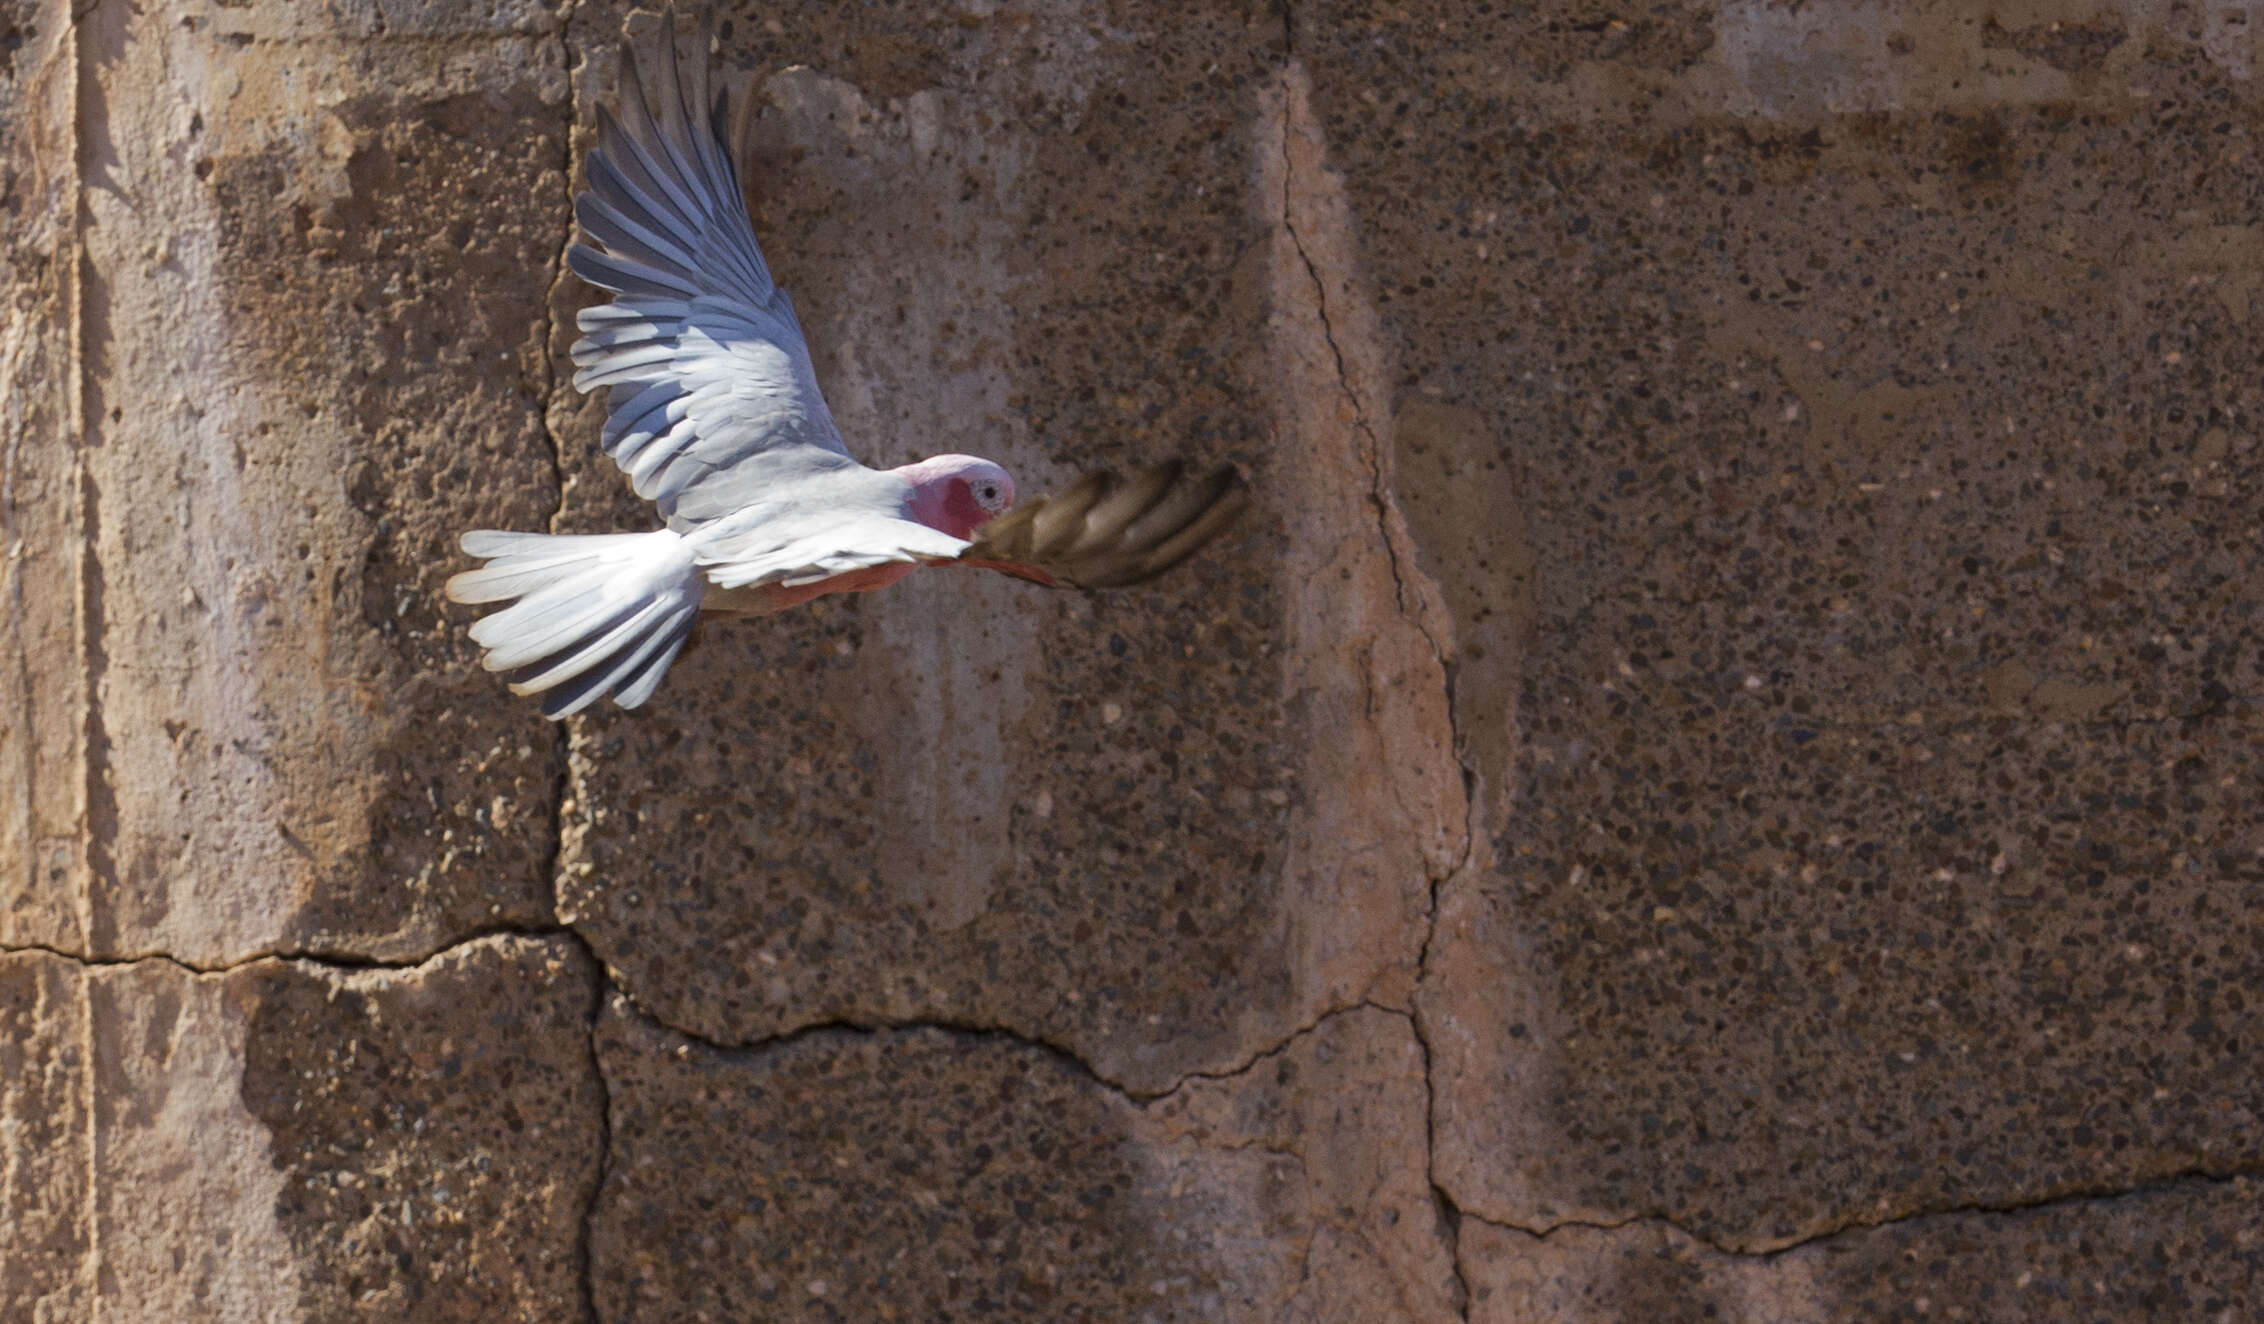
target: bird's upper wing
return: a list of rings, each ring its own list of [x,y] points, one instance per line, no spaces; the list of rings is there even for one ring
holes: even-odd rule
[[[1140,471],[1127,482],[1106,471],[1089,474],[1064,493],[1027,503],[988,523],[952,561],[1000,571],[1052,587],[1109,588],[1138,583],[1163,573],[1217,537],[1242,513],[1249,497],[1240,472],[1230,464],[1193,476],[1175,461]]]
[[[853,466],[817,384],[808,349],[789,300],[772,279],[754,235],[722,136],[723,106],[710,92],[705,31],[692,59],[679,57],[672,17],[664,22],[661,59],[641,75],[634,58],[623,66],[619,117],[599,111],[598,144],[587,160],[588,189],[575,199],[583,238],[568,251],[568,266],[585,281],[615,293],[613,301],[580,313],[581,338],[572,349],[578,390],[611,387],[610,412],[601,436],[604,449],[673,524],[692,527],[734,509],[778,477]]]

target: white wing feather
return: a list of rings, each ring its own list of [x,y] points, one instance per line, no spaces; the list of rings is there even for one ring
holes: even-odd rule
[[[916,522],[881,514],[831,514],[822,517],[772,518],[725,537],[694,537],[695,552],[709,582],[725,590],[768,582],[797,587],[842,574],[891,564],[952,560],[968,547],[970,543]]]
[[[572,349],[576,388],[612,390],[602,447],[680,531],[731,512],[768,487],[836,469],[855,468],[822,396],[792,304],[771,278],[744,207],[738,181],[718,130],[724,107],[710,98],[705,43],[687,59],[679,54],[672,20],[662,30],[663,56],[641,72],[634,59],[623,68],[620,117],[600,111],[598,144],[586,163],[589,189],[575,199],[583,237],[568,253],[569,266],[587,282],[616,293],[614,300],[579,314],[582,337]]]
[[[688,61],[678,52],[672,20],[663,20],[664,56],[641,79],[634,59],[623,70],[620,117],[599,111],[599,144],[587,162],[589,189],[575,200],[583,237],[568,253],[571,270],[616,297],[579,315],[576,387],[611,391],[601,443],[640,494],[655,501],[670,527],[648,534],[561,536],[480,531],[464,537],[464,550],[490,563],[450,580],[450,596],[469,603],[508,603],[471,627],[490,669],[515,671],[514,691],[541,695],[546,715],[561,718],[606,695],[632,709],[649,698],[686,640],[709,583],[725,591],[770,583],[794,587],[877,566],[956,558],[969,544],[907,518],[910,485],[900,474],[874,472],[849,457],[824,401],[790,299],[774,283],[755,238],[719,132],[723,108],[710,97],[705,45]]]

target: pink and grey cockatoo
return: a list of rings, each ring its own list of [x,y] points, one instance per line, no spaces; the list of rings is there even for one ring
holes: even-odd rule
[[[753,232],[726,143],[724,99],[710,94],[705,31],[691,60],[679,56],[672,18],[663,26],[663,57],[641,77],[633,59],[623,66],[620,117],[602,111],[576,213],[583,235],[567,255],[571,270],[615,298],[579,314],[575,387],[611,389],[601,445],[666,521],[652,533],[584,535],[474,531],[461,537],[462,550],[488,563],[450,579],[447,596],[461,603],[513,603],[472,625],[488,670],[513,673],[513,692],[540,695],[546,716],[560,719],[605,696],[630,709],[650,698],[703,611],[770,614],[826,594],[881,589],[924,565],[982,566],[1053,587],[1104,588],[1140,582],[1173,566],[1224,530],[1245,505],[1245,487],[1231,465],[1194,476],[1175,463],[1147,469],[1126,482],[1094,473],[1063,494],[1016,509],[1013,478],[993,461],[952,453],[877,472],[849,456],[816,382],[811,357],[787,294],[773,281]]]

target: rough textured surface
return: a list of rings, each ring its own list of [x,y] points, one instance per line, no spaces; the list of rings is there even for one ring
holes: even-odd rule
[[[249,1019],[239,1087],[242,1108],[263,1126],[275,1192],[268,1213],[298,1265],[300,1311],[314,1318],[558,1320],[582,1309],[581,1223],[602,1159],[604,1093],[586,1037],[596,1008],[596,971],[578,943],[513,937],[467,943],[410,970],[340,973],[304,963],[262,963],[247,970],[257,1005]]]
[[[0,937],[104,957],[160,952],[203,964],[279,949],[403,957],[434,949],[478,925],[543,920],[557,751],[538,720],[498,703],[465,665],[469,647],[436,608],[454,531],[470,523],[540,520],[556,501],[539,423],[545,281],[563,237],[565,73],[557,37],[541,35],[540,10],[430,26],[385,9],[314,17],[300,7],[102,3],[64,34],[52,6],[13,50],[38,108],[66,96],[72,116],[35,124],[25,204],[74,164],[84,175],[46,219],[79,213],[75,245],[39,229],[10,242],[25,253],[7,372],[45,375],[14,421],[32,461],[9,505],[39,522],[16,532],[17,634],[23,739],[11,761],[11,835],[29,845],[0,905]],[[78,370],[62,372],[43,333],[62,330]],[[68,277],[28,269],[41,246]]]
[[[2152,1320],[2233,1321],[2253,1319],[2264,1306],[2264,1235],[2255,1212],[2261,1194],[2252,1180],[2175,1182],[2107,1199],[2074,1201],[2048,1208],[1930,1215],[1885,1227],[1854,1231],[1770,1257],[1728,1255],[1668,1226],[1645,1222],[1614,1229],[1566,1227],[1542,1238],[1465,1219],[1459,1241],[1470,1278],[1471,1324],[1513,1324],[1530,1319],[1602,1324],[1626,1320],[1981,1321]]]
[[[602,1092],[587,1043],[596,971],[572,941],[499,938],[468,943],[415,968],[347,972],[309,962],[257,961],[222,975],[199,975],[163,959],[93,968],[42,953],[0,955],[0,1131],[8,1146],[0,1178],[0,1301],[11,1319],[492,1319],[551,1320],[573,1317],[582,1305],[580,1225],[600,1164]]]
[[[1324,1012],[1368,998],[1408,1006],[1433,874],[1443,873],[1463,835],[1437,659],[1397,599],[1375,509],[1377,439],[1366,424],[1385,389],[1371,318],[1348,392],[1321,308],[1352,252],[1344,205],[1302,137],[1288,158],[1279,26],[1261,16],[1132,14],[1108,32],[1065,9],[971,21],[846,11],[783,37],[748,19],[726,24],[721,46],[759,97],[748,144],[770,262],[795,291],[843,431],[876,464],[952,450],[998,455],[1036,492],[1087,465],[1181,454],[1236,459],[1287,502],[1255,517],[1245,537],[1148,591],[1074,598],[980,576],[930,575],[912,591],[845,600],[754,626],[711,625],[649,711],[579,725],[562,905],[634,994],[670,1022],[734,1043],[816,1022],[934,1018],[1010,1029],[1070,1047],[1107,1078],[1147,1090],[1243,1061]],[[577,448],[566,524],[641,522],[609,466]],[[574,29],[609,56],[618,15],[592,4]],[[609,86],[610,57],[583,67],[582,105]],[[913,83],[891,61],[908,43],[932,63]],[[843,52],[826,70],[777,68],[832,44]],[[584,406],[558,429],[585,434],[596,409]]]
[[[80,481],[70,442],[78,427],[78,385],[74,371],[79,283],[73,222],[78,200],[71,51],[61,0],[39,5],[6,0],[0,10],[0,121],[10,128],[0,139],[0,603],[6,604],[0,639],[0,861],[0,942],[74,946],[85,866],[87,778],[82,774],[88,676],[78,649],[85,542]]]
[[[2264,969],[2257,308],[2261,27],[2240,3],[1644,3],[719,5],[759,234],[801,306],[833,407],[859,454],[882,465],[945,449],[996,455],[1033,491],[1168,452],[1244,465],[1260,500],[1233,540],[1145,592],[1078,597],[970,574],[706,631],[647,709],[548,727],[486,675],[437,591],[463,527],[639,528],[650,518],[593,450],[598,412],[559,373],[585,291],[559,273],[571,177],[621,62],[619,2],[0,3],[0,1316],[96,1319],[2246,1319],[2258,1314]]]
[[[285,1190],[265,1129],[240,1095],[259,1001],[253,973],[202,978],[160,959],[87,971],[78,993],[85,1006],[83,1069],[87,1075],[88,1275],[95,1285],[96,1313],[148,1318],[234,1312],[249,1318],[287,1320],[303,1273],[277,1223],[277,1205]]]
[[[2258,406],[2243,253],[2259,202],[2250,84],[2175,23],[2113,58],[2122,76],[2081,86],[1999,43],[1968,53],[2007,81],[1989,110],[1897,115],[1979,30],[1946,7],[1915,7],[1877,52],[1887,73],[1817,59],[1817,44],[1867,38],[1747,9],[1725,10],[1706,63],[1679,75],[1620,64],[1612,76],[1656,94],[1545,119],[1522,103],[1514,32],[1462,41],[1445,77],[1438,29],[1418,11],[1370,30],[1353,15],[1300,9],[1327,125],[1341,137],[1386,312],[1402,339],[1410,404],[1506,469],[1538,578],[1465,586],[1454,608],[1525,621],[1514,673],[1475,658],[1457,685],[1467,723],[1514,712],[1513,741],[1471,731],[1494,862],[1447,889],[1424,1006],[1440,1048],[1440,1179],[1464,1207],[1525,1227],[1662,1212],[1735,1246],[1770,1247],[1846,1223],[1977,1200],[2000,1203],[2257,1163],[2264,1084],[2250,1069],[2264,965],[2253,922],[2259,891],[2257,510],[2264,465],[2244,422]],[[1721,91],[1719,68],[1765,48],[1827,81],[1816,94],[1749,108]],[[1428,565],[1469,555],[1462,528],[1422,518]],[[1407,486],[1411,509],[1457,499]]]
[[[600,1030],[600,1063],[613,1084],[613,1148],[593,1219],[591,1246],[599,1314],[608,1319],[914,1320],[1455,1319],[1456,1284],[1426,1175],[1420,1050],[1406,1016],[1366,1008],[1331,1018],[1231,1081],[1199,1080],[1145,1104],[1127,1100],[1055,1053],[999,1037],[942,1031],[813,1031],[751,1053],[716,1050],[655,1026],[616,999]],[[812,1236],[816,1228],[857,1230],[854,1236]]]
[[[88,1318],[94,1287],[88,1269],[88,1115],[90,1096],[84,1053],[87,1014],[83,972],[74,963],[42,952],[0,954],[0,1146],[0,1298],[0,1312],[12,1320]]]

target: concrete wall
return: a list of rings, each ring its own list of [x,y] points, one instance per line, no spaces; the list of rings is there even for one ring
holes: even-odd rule
[[[720,62],[753,99],[745,147],[756,227],[800,307],[835,414],[863,459],[990,454],[1034,491],[1166,453],[1242,464],[1259,492],[1251,518],[1207,558],[1144,590],[1083,597],[946,572],[770,621],[710,624],[649,706],[550,726],[483,673],[441,588],[464,527],[643,528],[561,366],[586,289],[561,273],[574,171],[621,61],[624,6],[600,0],[330,0],[326,4],[0,0],[0,1318],[1036,1320],[2247,1319],[2263,1308],[2264,604],[2260,13],[2230,3],[1070,4],[719,6]]]

